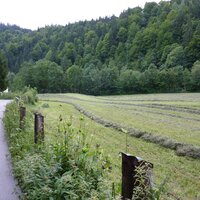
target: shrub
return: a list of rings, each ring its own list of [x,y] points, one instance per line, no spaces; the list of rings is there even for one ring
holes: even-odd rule
[[[24,90],[19,92],[19,91],[14,93],[12,92],[4,93],[0,93],[0,99],[15,99],[19,104],[19,102],[27,104],[35,104],[38,100],[37,94],[37,90],[35,88],[25,87]]]
[[[21,100],[26,104],[35,104],[38,100],[37,94],[37,90],[34,88],[32,88],[26,87],[24,90],[23,94],[21,96]]]
[[[9,92],[7,93],[0,93],[0,99],[15,99],[13,98],[17,95],[15,93]]]

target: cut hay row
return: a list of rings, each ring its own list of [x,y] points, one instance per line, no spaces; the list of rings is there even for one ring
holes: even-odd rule
[[[102,96],[96,97],[99,99],[107,101],[108,100],[109,102],[112,98],[112,101],[118,101],[125,102],[129,101],[130,102],[134,101],[143,102],[151,102],[149,101],[156,102],[186,102],[184,103],[191,102],[199,102],[199,93],[162,93],[158,94],[158,93],[156,94],[142,94],[124,95],[106,96]]]
[[[166,148],[174,150],[178,156],[185,156],[193,158],[200,159],[200,147],[195,146],[191,144],[187,144],[175,141],[167,137],[160,136],[149,133],[144,131],[140,131],[133,128],[127,127],[121,125],[107,120],[95,115],[91,112],[85,109],[79,105],[74,103],[70,101],[62,100],[46,100],[44,101],[57,102],[64,103],[73,105],[76,110],[77,110],[89,118],[102,125],[106,127],[109,127],[121,132],[126,132],[132,136],[135,137],[140,138],[148,142],[151,142],[159,145]]]
[[[186,107],[175,106],[163,104],[138,104],[126,103],[122,103],[108,102],[104,102],[104,104],[116,105],[133,106],[141,107],[152,108],[163,110],[168,110],[181,112],[195,114],[200,115],[200,110],[198,109],[197,109]]]
[[[131,102],[127,103],[121,103],[122,101],[121,99],[120,102],[116,102],[120,100],[114,100],[113,102],[113,99],[108,101],[103,101],[102,102],[103,98],[96,98],[97,101],[91,100],[78,98],[79,97],[75,97],[63,95],[58,95],[59,98],[64,97],[62,98],[66,98],[66,97],[71,100],[75,100],[83,102],[93,103],[98,104],[117,105],[130,106],[138,107],[153,108],[163,110],[167,110],[181,112],[187,113],[200,115],[200,109],[193,108],[185,106],[178,106],[165,104],[151,103],[153,104],[147,103],[149,104],[131,103],[132,102],[140,102],[140,100],[131,100]],[[144,100],[141,100],[141,102],[144,102]],[[97,100],[102,100],[100,101]]]

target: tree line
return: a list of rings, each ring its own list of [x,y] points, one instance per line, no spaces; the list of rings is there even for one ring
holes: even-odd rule
[[[89,21],[82,21],[64,26],[47,26],[36,31],[22,29],[16,26],[0,24],[0,46],[8,60],[8,67],[10,71],[8,78],[11,89],[15,90],[28,85],[35,87],[41,92],[80,92],[90,94],[138,93],[153,92],[200,91],[200,24],[200,7],[199,0],[172,0],[170,1],[162,1],[158,4],[154,2],[146,3],[143,9],[139,7],[129,9],[121,13],[119,17],[112,16]]]
[[[1,51],[0,52],[0,92],[4,91],[7,87],[7,73],[8,75],[7,61],[5,57]]]
[[[73,65],[65,71],[59,65],[54,62],[43,59],[45,60],[38,60],[33,66],[28,63],[24,64],[17,75],[9,78],[11,87],[10,89],[14,91],[23,89],[24,85],[37,88],[40,93],[61,92],[70,92],[90,94],[96,95],[115,94],[140,93],[169,92],[198,91],[200,87],[200,61],[195,62],[191,70],[185,69],[181,66],[177,66],[172,68],[168,68],[158,69],[155,65],[151,64],[148,69],[147,69],[142,72],[131,69],[124,69],[120,71],[116,66],[111,64],[100,69],[94,66],[85,68],[82,68],[77,65]]]

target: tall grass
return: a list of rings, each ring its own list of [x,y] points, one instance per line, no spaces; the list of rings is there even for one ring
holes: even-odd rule
[[[105,175],[108,171],[109,165],[105,165],[104,170],[102,167],[102,163],[108,163],[107,158],[104,157],[101,150],[97,147],[93,150],[86,141],[86,133],[82,130],[81,126],[77,128],[73,127],[72,121],[63,121],[61,116],[60,121],[56,134],[58,140],[44,143],[39,145],[34,145],[33,134],[33,119],[32,114],[29,110],[26,117],[25,129],[21,130],[18,128],[19,116],[17,103],[13,102],[7,108],[4,120],[5,126],[8,136],[11,154],[13,159],[14,169],[14,173],[18,180],[24,195],[23,199],[40,200],[53,199],[58,200],[69,199],[112,199],[112,185],[106,180]]]

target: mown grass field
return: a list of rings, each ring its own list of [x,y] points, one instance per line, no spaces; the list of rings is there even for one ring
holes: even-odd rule
[[[162,199],[200,199],[200,160],[187,157],[177,156],[173,150],[165,148],[153,143],[147,142],[141,139],[130,136],[125,133],[116,130],[102,125],[84,116],[84,123],[79,120],[82,115],[73,105],[79,105],[93,115],[97,116],[101,119],[121,125],[121,126],[147,132],[153,135],[165,136],[177,142],[200,146],[200,94],[193,94],[165,94],[143,95],[106,96],[98,97],[76,94],[47,94],[39,95],[41,100],[35,109],[37,109],[44,114],[45,118],[46,140],[52,141],[56,136],[54,133],[59,122],[59,115],[65,120],[69,120],[72,116],[74,126],[82,126],[88,134],[88,142],[94,146],[98,143],[105,154],[109,156],[113,164],[113,169],[109,178],[117,184],[121,181],[121,159],[118,152],[124,152],[127,148],[128,153],[138,156],[154,164],[154,179],[157,184],[161,183],[167,176],[168,178],[166,185],[167,193]],[[49,108],[43,108],[44,102],[49,104]]]

